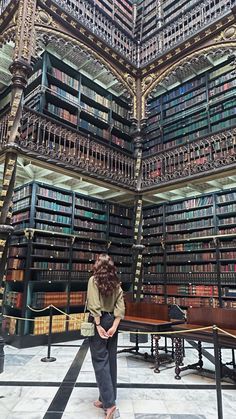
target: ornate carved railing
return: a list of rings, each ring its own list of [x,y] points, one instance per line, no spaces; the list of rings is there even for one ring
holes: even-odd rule
[[[90,176],[102,179],[123,186],[133,189],[135,184],[135,160],[124,153],[119,152],[108,146],[102,145],[89,137],[85,137],[80,134],[61,125],[53,122],[50,119],[30,110],[26,109],[23,114],[21,131],[21,135],[17,141],[18,146],[27,154],[32,154],[39,159],[61,166],[62,164],[73,170],[77,170]]]
[[[0,0],[0,15],[1,15],[11,1],[12,0]]]
[[[126,57],[130,62],[136,63],[137,57],[137,51],[136,44],[132,38],[132,34],[129,36],[117,26],[113,20],[109,18],[99,10],[95,1],[93,5],[89,1],[83,0],[52,0],[54,2],[68,13],[79,21],[92,32],[104,40],[116,50]]]
[[[236,128],[224,131],[186,144],[165,152],[159,153],[149,158],[144,159],[142,163],[143,180],[142,185],[143,188],[149,188],[153,186],[177,181],[192,176],[197,176],[206,172],[218,171],[216,170],[219,169],[223,170],[231,165],[236,165]]]
[[[9,114],[7,112],[5,115],[1,116],[0,121],[0,150],[1,150],[6,142],[7,139],[8,123]]]
[[[198,6],[194,6],[188,11],[183,10],[180,16],[173,21],[157,31],[149,40],[141,44],[140,53],[140,65],[146,65],[151,60],[159,56],[165,52],[171,49],[207,26],[230,12],[232,8],[236,5],[236,0],[206,0],[199,2]]]

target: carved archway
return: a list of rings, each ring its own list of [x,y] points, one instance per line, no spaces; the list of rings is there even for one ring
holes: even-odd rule
[[[202,57],[219,56],[219,57],[227,54],[231,55],[236,53],[236,25],[230,33],[235,40],[229,42],[225,41],[199,49],[186,56],[182,59],[175,63],[170,65],[161,72],[152,73],[146,76],[142,80],[142,118],[146,118],[146,104],[147,100],[152,93],[155,89],[165,78],[169,78],[175,75],[175,72],[180,68],[182,72],[190,65],[195,61],[200,60]]]
[[[104,58],[95,51],[90,49],[86,44],[72,36],[70,36],[64,32],[55,28],[51,28],[44,26],[36,24],[35,29],[35,58],[38,58],[40,55],[46,48],[49,44],[54,45],[60,47],[60,46],[69,49],[72,57],[73,53],[76,60],[76,54],[82,53],[102,66],[107,69],[107,72],[113,76],[123,87],[127,93],[127,97],[131,98],[132,104],[132,111],[133,115],[136,115],[136,82],[134,77],[129,73],[122,73],[117,70],[112,64],[107,62]]]

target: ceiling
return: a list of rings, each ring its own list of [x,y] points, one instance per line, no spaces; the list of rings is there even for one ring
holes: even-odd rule
[[[35,180],[42,183],[59,187],[63,189],[70,190],[92,197],[111,201],[126,205],[132,205],[134,201],[134,194],[130,192],[120,188],[96,182],[95,180],[89,180],[81,176],[73,177],[62,171],[54,171],[49,168],[42,167],[36,162],[31,161],[19,156],[17,166],[16,187]],[[203,194],[210,193],[223,190],[236,188],[236,168],[235,172],[227,176],[222,175],[216,179],[208,179],[203,182],[203,179],[192,181],[186,181],[184,187],[181,183],[181,187],[167,187],[158,192],[158,187],[155,191],[149,192],[144,194],[143,199],[145,205],[156,204],[166,201],[171,201],[193,197]],[[0,176],[2,179],[3,169],[3,161],[0,165]]]
[[[107,199],[116,202],[128,204],[132,204],[133,200],[133,194],[127,191],[111,185],[106,185],[96,182],[96,180],[90,180],[78,175],[73,177],[65,173],[52,170],[39,165],[37,162],[33,162],[23,157],[18,157],[16,179],[16,187],[35,180],[36,181],[68,190],[70,190],[99,199]],[[0,166],[0,177],[2,179],[4,166],[3,162]]]

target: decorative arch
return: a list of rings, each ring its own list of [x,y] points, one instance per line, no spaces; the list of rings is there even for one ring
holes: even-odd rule
[[[133,114],[135,115],[136,111],[136,105],[135,107],[136,99],[136,81],[134,77],[129,73],[120,73],[112,64],[107,62],[103,57],[93,50],[90,49],[86,44],[72,36],[64,32],[60,29],[53,27],[44,26],[37,24],[35,26],[35,58],[38,57],[44,48],[50,41],[57,43],[60,41],[62,41],[72,48],[81,50],[89,56],[100,63],[105,68],[118,80],[121,85],[123,85],[128,94],[132,101]]]
[[[213,54],[224,55],[228,51],[229,55],[236,52],[236,25],[235,30],[231,33],[235,39],[229,42],[225,41],[212,45],[199,49],[187,55],[182,59],[175,63],[170,65],[161,73],[152,73],[148,75],[142,79],[142,118],[145,118],[146,114],[146,103],[149,96],[157,86],[161,82],[167,77],[173,75],[176,70],[181,67],[183,68],[188,65],[204,56],[209,56]]]

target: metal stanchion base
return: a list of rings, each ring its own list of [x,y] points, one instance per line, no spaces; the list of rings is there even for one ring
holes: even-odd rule
[[[56,358],[52,357],[45,357],[40,360],[43,362],[52,362],[56,361]]]

